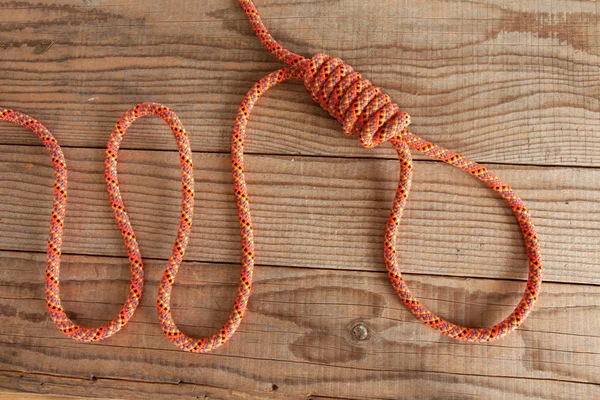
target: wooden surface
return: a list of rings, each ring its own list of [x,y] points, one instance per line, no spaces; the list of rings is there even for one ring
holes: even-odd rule
[[[382,259],[383,233],[399,167],[389,144],[369,151],[341,133],[340,125],[314,104],[300,83],[284,84],[261,101],[252,118],[247,163],[250,197],[256,228],[257,264],[255,290],[240,330],[223,348],[206,355],[181,353],[162,335],[154,308],[157,286],[176,233],[180,189],[177,150],[168,129],[158,119],[143,119],[130,130],[120,155],[121,188],[146,261],[147,282],[142,303],[128,327],[112,338],[97,344],[81,344],[64,337],[49,320],[44,304],[45,247],[52,193],[50,158],[31,133],[10,123],[0,123],[0,399],[49,399],[72,398],[178,399],[497,398],[591,399],[600,397],[600,46],[599,5],[594,1],[564,0],[466,2],[442,0],[325,1],[257,0],[258,8],[275,37],[291,49],[307,56],[322,51],[341,57],[392,96],[413,118],[413,132],[488,165],[518,192],[529,207],[541,237],[545,271],[541,297],[529,319],[514,334],[490,344],[470,345],[447,339],[417,321],[397,299],[386,276]],[[236,1],[41,0],[34,2],[0,1],[0,104],[33,115],[48,126],[64,149],[71,177],[61,285],[66,310],[79,323],[96,327],[114,317],[125,299],[129,276],[126,255],[106,197],[103,175],[104,147],[114,123],[126,109],[141,101],[159,101],[175,109],[191,135],[196,169],[198,207],[190,246],[174,292],[174,316],[180,327],[191,335],[206,335],[220,328],[230,310],[239,273],[240,246],[228,155],[232,123],[243,95],[258,78],[281,66],[261,47]],[[480,326],[495,323],[509,313],[518,301],[526,276],[525,252],[514,217],[502,201],[473,178],[416,154],[415,178],[398,248],[403,270],[416,295],[435,312],[458,323]]]

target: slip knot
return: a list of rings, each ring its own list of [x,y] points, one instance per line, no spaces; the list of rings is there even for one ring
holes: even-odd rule
[[[358,136],[363,147],[372,148],[393,138],[401,136],[401,132],[410,124],[410,117],[406,112],[401,112],[397,104],[393,103],[390,97],[384,93],[339,58],[332,58],[323,53],[315,55],[312,59],[306,59],[296,64],[298,78],[303,78],[305,86],[311,94],[314,100],[318,103],[342,124],[342,131],[349,136]]]

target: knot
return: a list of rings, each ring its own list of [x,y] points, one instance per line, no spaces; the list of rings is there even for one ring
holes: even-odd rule
[[[410,124],[410,117],[406,112],[401,112],[397,104],[393,103],[390,97],[384,93],[339,58],[331,58],[325,54],[317,54],[311,59],[306,59],[296,65],[298,69],[297,76],[303,79],[305,86],[311,94],[314,100],[318,103],[342,124],[342,131],[349,136],[358,136],[363,147],[372,148],[393,138],[401,136],[401,131]]]

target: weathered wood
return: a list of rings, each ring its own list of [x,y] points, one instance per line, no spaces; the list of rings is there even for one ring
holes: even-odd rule
[[[0,371],[0,387],[11,388],[4,392],[0,389],[0,400],[55,400],[62,399],[69,400],[93,398],[98,399],[137,399],[144,400],[158,398],[162,400],[188,400],[247,399],[269,400],[273,399],[314,400],[319,399],[313,396],[286,394],[279,394],[276,390],[271,392],[261,391],[246,391],[234,389],[228,389],[183,382],[166,383],[162,382],[147,382],[136,380],[108,379],[99,377],[70,377],[17,372]]]
[[[256,232],[257,258],[260,264],[379,271],[384,269],[382,254],[384,230],[396,185],[397,161],[255,155],[247,157],[248,184]],[[414,183],[398,247],[404,272],[523,280],[526,275],[525,251],[516,221],[509,208],[497,195],[475,179],[448,166],[435,162],[416,162]],[[600,283],[600,254],[597,250],[600,207],[597,197],[600,186],[600,169],[494,166],[494,170],[515,188],[527,204],[541,235],[546,281]],[[166,259],[170,255],[179,217],[181,187],[177,153],[173,152],[130,151],[121,152],[119,169],[123,196],[145,257]],[[0,146],[0,169],[3,189],[0,193],[0,242],[3,250],[45,251],[52,192],[52,171],[49,158],[43,147]],[[104,184],[103,149],[65,149],[70,174],[64,252],[76,254],[126,255],[121,237],[113,219]],[[195,153],[197,203],[195,221],[186,260],[238,263],[241,254],[239,230],[232,189],[229,156]]]
[[[598,8],[594,1],[501,1],[461,3],[438,0],[424,2],[384,0],[376,2],[259,0],[258,6],[273,35],[294,50],[307,56],[322,51],[343,58],[388,93],[413,117],[415,133],[484,162],[539,164],[600,165],[600,66]],[[118,117],[129,107],[143,100],[160,101],[174,108],[192,134],[194,149],[215,152],[228,152],[233,119],[242,95],[263,75],[281,65],[261,47],[235,0],[191,2],[176,0],[140,4],[136,1],[48,1],[25,2],[0,2],[4,24],[0,32],[0,103],[32,114],[47,124],[64,146],[103,147]],[[250,151],[263,153],[393,158],[395,154],[387,146],[369,151],[360,148],[356,141],[343,137],[338,124],[314,104],[302,86],[294,84],[272,92],[253,115]],[[145,133],[128,142],[130,148],[162,149],[173,148],[163,129],[152,123],[142,123]],[[35,140],[16,127],[0,123],[0,143],[31,144]]]
[[[53,394],[27,393],[23,391],[6,391],[0,390],[0,400],[12,400],[16,399],[23,400],[81,400],[85,397],[75,396],[68,394],[57,395]],[[0,372],[0,382],[6,378],[13,379],[21,379],[25,376],[13,373],[6,375]],[[106,397],[94,397],[100,400],[105,399],[109,399]],[[43,383],[35,382],[39,385],[43,386]],[[40,390],[39,387],[35,389]]]
[[[9,123],[0,125],[0,399],[26,398],[229,399],[497,398],[600,399],[600,260],[599,243],[600,139],[600,9],[595,1],[564,0],[461,2],[447,1],[303,1],[257,0],[257,6],[274,36],[291,49],[307,56],[321,51],[343,59],[385,91],[412,117],[415,133],[487,164],[522,195],[540,231],[545,268],[541,299],[528,321],[510,337],[484,345],[469,345],[446,339],[414,319],[390,288],[382,260],[383,232],[398,175],[394,151],[387,145],[371,150],[361,149],[356,139],[344,137],[338,124],[314,103],[300,83],[285,84],[268,94],[253,114],[247,151],[248,180],[257,241],[257,282],[247,317],[230,343],[215,352],[201,356],[180,352],[165,339],[155,317],[156,286],[174,239],[179,211],[180,176],[174,141],[161,120],[145,118],[134,125],[124,142],[119,168],[124,197],[146,261],[147,284],[143,301],[131,323],[115,337],[98,344],[79,344],[61,335],[48,319],[44,304],[44,256],[52,192],[50,161],[33,135]],[[281,66],[258,42],[236,0],[138,2],[131,0],[0,1],[0,105],[29,113],[46,124],[64,147],[71,176],[61,289],[67,311],[78,323],[97,326],[115,316],[124,300],[130,276],[120,235],[114,224],[103,182],[103,149],[115,122],[126,109],[141,101],[159,101],[175,109],[189,131],[195,153],[198,204],[192,240],[174,291],[174,315],[181,328],[192,335],[213,333],[227,319],[238,277],[239,237],[228,154],[234,116],[244,93],[263,75]],[[463,324],[489,325],[509,313],[522,293],[526,271],[524,249],[513,215],[500,199],[469,176],[415,154],[415,179],[399,242],[400,260],[414,293],[441,316]]]
[[[74,383],[60,379],[117,379],[187,385],[174,391],[183,395],[207,385],[228,389],[242,388],[268,394],[276,387],[277,394],[308,394],[338,398],[438,396],[443,393],[479,397],[509,396],[516,398],[592,398],[600,395],[600,324],[600,292],[593,286],[546,283],[536,310],[520,329],[500,341],[474,346],[445,338],[416,320],[401,304],[383,273],[258,266],[248,315],[233,339],[220,350],[202,355],[180,352],[165,339],[156,320],[155,297],[164,262],[148,261],[145,294],[140,308],[128,326],[114,337],[98,344],[81,344],[64,337],[47,318],[43,297],[44,256],[38,254],[1,253],[2,319],[0,326],[0,370],[59,375],[58,394]],[[514,281],[414,276],[407,276],[416,294],[442,316],[470,325],[491,324],[509,313],[519,297],[524,283]],[[65,256],[65,267],[61,279],[65,307],[79,323],[99,325],[118,311],[128,284],[128,271],[120,257]],[[188,263],[182,267],[174,292],[174,315],[181,328],[193,335],[213,333],[224,322],[232,304],[238,273],[237,265]],[[23,372],[25,381],[0,377],[4,389],[31,388],[30,380],[55,382],[53,378],[33,377]],[[127,395],[126,390],[140,390],[152,398],[151,389],[117,382],[108,394],[136,398],[140,395]],[[80,384],[79,395],[101,395],[103,388],[113,387],[110,382]],[[366,338],[354,329],[361,323],[367,331]]]

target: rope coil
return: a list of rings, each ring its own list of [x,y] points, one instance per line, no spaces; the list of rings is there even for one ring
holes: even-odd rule
[[[60,300],[60,275],[61,253],[66,212],[67,196],[67,167],[63,153],[57,141],[45,126],[28,115],[12,110],[0,108],[0,119],[18,124],[32,131],[42,142],[50,153],[54,170],[54,193],[48,242],[46,277],[46,304],[51,319],[61,332],[75,340],[83,342],[92,342],[105,339],[120,331],[132,317],[140,302],[144,284],[144,267],[139,246],[120,193],[117,170],[117,157],[120,144],[129,126],[137,119],[149,115],[158,116],[168,124],[175,136],[181,154],[185,155],[186,164],[184,169],[182,160],[182,175],[192,184],[184,187],[184,199],[193,205],[193,170],[187,135],[175,113],[158,103],[142,103],[125,113],[116,125],[108,142],[105,160],[105,179],[111,207],[126,247],[130,264],[131,278],[128,296],[119,314],[109,322],[97,328],[88,328],[77,325],[67,315]],[[179,253],[175,249],[171,258],[178,257]],[[186,207],[185,211],[192,214],[193,210]],[[180,223],[179,239],[183,231]]]
[[[372,148],[395,137],[410,124],[410,116],[399,109],[398,105],[392,102],[391,98],[338,58],[331,58],[325,54],[318,54],[311,59],[297,64],[305,86],[311,94],[313,99],[341,123],[343,132],[350,136],[358,135],[362,146],[366,148]]]

